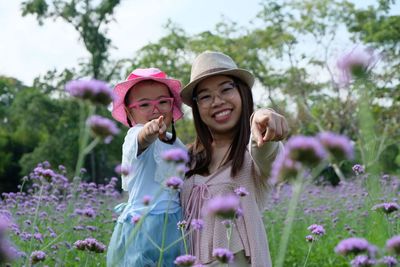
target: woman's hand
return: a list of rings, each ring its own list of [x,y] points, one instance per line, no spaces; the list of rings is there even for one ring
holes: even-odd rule
[[[286,119],[281,115],[277,113],[271,109],[260,109],[255,112],[252,117],[251,124],[251,130],[254,140],[260,148],[264,143],[271,141],[278,141],[282,140],[287,137],[288,131],[288,127]]]

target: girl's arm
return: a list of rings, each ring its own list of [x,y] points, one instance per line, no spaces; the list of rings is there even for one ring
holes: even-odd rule
[[[288,126],[285,118],[271,109],[260,109],[253,113],[250,119],[251,125],[250,147],[249,148],[251,156],[260,170],[263,176],[269,176],[271,165],[276,156],[283,148],[283,144],[279,141],[284,139],[288,133]]]
[[[165,122],[164,124],[164,119],[162,115],[158,118],[150,121],[146,123],[140,131],[138,135],[139,154],[142,152],[159,137],[162,138],[166,133],[167,128]]]

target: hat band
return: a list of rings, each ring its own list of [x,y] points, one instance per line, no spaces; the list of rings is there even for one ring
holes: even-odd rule
[[[205,70],[207,71],[202,72],[192,79],[192,81],[197,79],[207,74],[216,72],[226,70],[231,70],[228,68],[212,68],[214,69]]]

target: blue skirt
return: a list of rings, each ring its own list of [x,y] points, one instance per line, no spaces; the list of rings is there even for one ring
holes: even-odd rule
[[[160,249],[155,246],[161,247],[162,241],[165,216],[168,216],[164,236],[164,249],[169,247],[163,254],[161,266],[166,267],[175,266],[174,261],[177,257],[184,254],[183,243],[181,240],[171,247],[169,245],[180,239],[181,235],[180,231],[177,227],[177,223],[181,220],[181,209],[177,213],[149,214],[143,219],[142,223],[135,233],[134,229],[136,224],[130,222],[130,219],[123,222],[117,222],[108,247],[107,256],[107,267],[151,267],[158,266],[158,262],[160,255]]]

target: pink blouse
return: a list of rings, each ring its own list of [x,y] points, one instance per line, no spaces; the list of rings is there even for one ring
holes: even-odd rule
[[[218,248],[228,248],[225,226],[221,223],[222,219],[212,216],[203,217],[202,211],[203,207],[209,199],[217,195],[221,195],[232,194],[237,187],[245,187],[250,194],[240,198],[241,206],[244,215],[235,220],[235,224],[232,229],[232,233],[229,248],[234,253],[244,251],[245,255],[250,258],[251,266],[256,267],[272,266],[268,245],[267,237],[263,221],[263,212],[265,208],[265,202],[267,194],[267,186],[262,183],[260,179],[265,179],[269,175],[271,164],[276,156],[283,147],[280,142],[269,142],[259,149],[253,141],[249,146],[249,151],[246,151],[243,166],[235,178],[230,177],[231,163],[227,164],[220,168],[215,172],[208,176],[194,175],[185,181],[181,193],[181,200],[185,219],[188,223],[188,231],[190,228],[190,220],[202,218],[204,222],[204,228],[199,231],[194,231],[189,236],[191,254],[195,256],[203,264],[207,264],[215,260],[212,256],[213,249]]]

